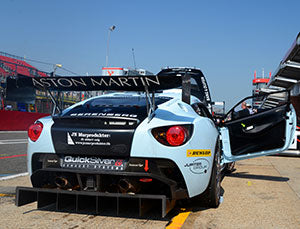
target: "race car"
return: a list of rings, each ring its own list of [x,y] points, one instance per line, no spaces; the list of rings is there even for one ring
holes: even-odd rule
[[[70,204],[74,211],[80,211],[87,203],[94,208],[96,213],[100,213],[113,206],[117,214],[129,206],[138,208],[138,213],[141,217],[148,205],[161,204],[161,214],[163,218],[179,199],[201,198],[211,207],[218,207],[221,195],[221,171],[227,164],[235,161],[273,154],[286,150],[290,144],[295,130],[296,120],[295,112],[289,101],[275,108],[262,110],[254,114],[243,116],[234,110],[238,104],[217,125],[209,110],[211,99],[205,77],[199,69],[189,68],[167,68],[152,76],[51,77],[19,79],[17,83],[42,89],[47,89],[50,93],[54,90],[62,91],[73,90],[81,91],[88,90],[110,90],[117,91],[82,101],[64,110],[59,109],[50,116],[39,119],[28,129],[28,169],[33,187],[17,187],[16,205],[20,206],[37,200],[39,208],[53,203],[58,211]]]

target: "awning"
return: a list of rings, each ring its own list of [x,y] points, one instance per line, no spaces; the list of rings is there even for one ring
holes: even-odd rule
[[[287,53],[281,62],[279,66],[273,75],[268,85],[268,87],[272,86],[279,87],[286,89],[290,89],[296,84],[300,82],[300,33],[299,33],[296,39]]]
[[[269,91],[273,91],[292,90],[294,86],[300,84],[300,32],[287,53],[272,76],[268,84],[265,92]],[[271,96],[264,100],[261,106],[263,108],[270,108],[275,107],[282,103],[287,97],[287,93],[283,93],[281,94],[275,94]]]

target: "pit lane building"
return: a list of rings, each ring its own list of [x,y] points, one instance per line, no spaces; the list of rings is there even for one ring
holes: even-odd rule
[[[296,38],[292,45],[285,56],[272,76],[267,86],[267,90],[291,90],[291,101],[295,108],[297,113],[298,119],[300,118],[300,32]],[[276,99],[273,101],[276,102]]]

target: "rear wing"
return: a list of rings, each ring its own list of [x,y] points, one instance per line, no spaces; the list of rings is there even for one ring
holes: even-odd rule
[[[41,90],[50,92],[46,93],[53,99],[50,93],[54,91],[60,92],[67,91],[139,91],[153,92],[168,89],[180,87],[182,84],[181,76],[159,76],[155,75],[131,76],[68,76],[46,77],[30,77],[18,74],[17,76],[7,78],[6,96],[6,100],[24,103],[33,104],[35,103],[35,90]]]
[[[142,75],[110,76],[67,76],[45,77],[29,77],[21,75],[7,78],[7,82],[6,99],[9,100],[27,103],[34,103],[35,95],[35,89],[48,91],[52,101],[56,104],[55,100],[51,92],[54,91],[99,91],[103,90],[118,91],[145,91],[152,111],[155,109],[155,104],[152,104],[154,100],[154,92],[170,89],[182,87],[182,101],[190,104],[191,93],[202,101],[207,103],[211,102],[209,90],[204,75],[199,69],[191,68],[168,68],[162,70],[156,75]],[[152,93],[152,98],[150,98],[150,93]]]
[[[17,88],[18,87],[32,87],[39,90],[62,91],[96,91],[103,90],[126,91],[145,91],[145,87],[147,87],[149,91],[154,91],[167,89],[174,88],[181,86],[182,78],[178,76],[160,76],[156,75],[140,76],[68,76],[46,77],[28,77],[19,75],[18,77],[14,78],[10,78],[7,80],[11,81],[9,85],[15,84]]]

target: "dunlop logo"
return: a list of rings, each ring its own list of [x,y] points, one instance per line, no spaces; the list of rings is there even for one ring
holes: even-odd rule
[[[207,157],[211,156],[211,150],[206,150],[202,149],[204,150],[200,149],[202,150],[187,150],[187,157]]]

